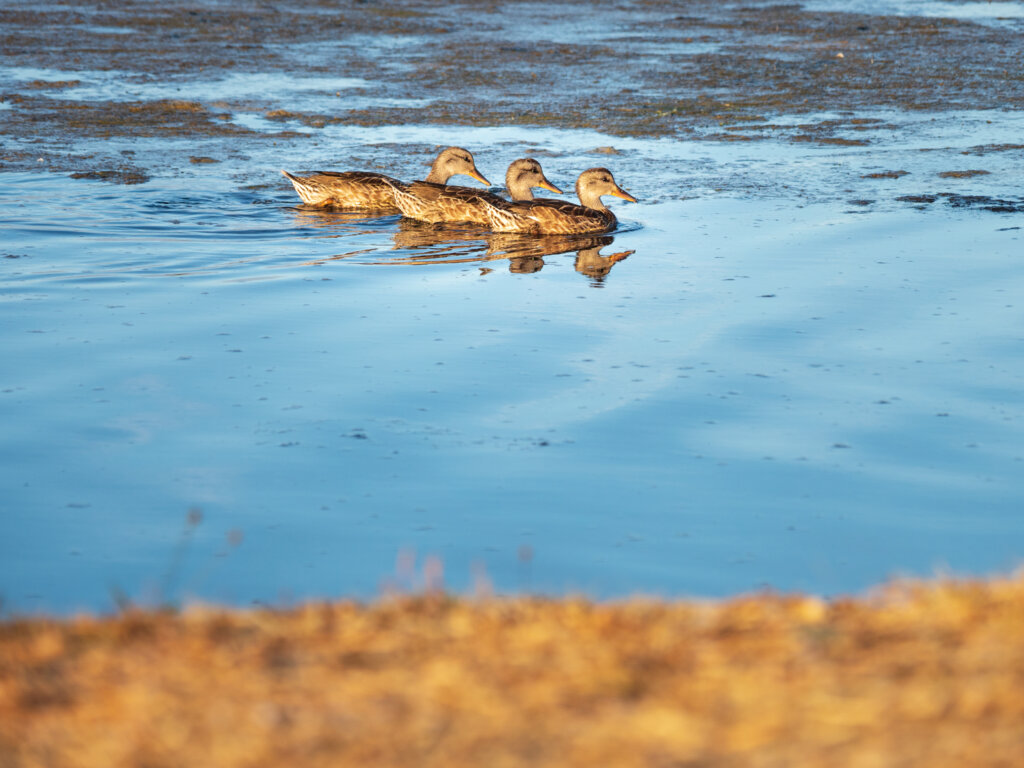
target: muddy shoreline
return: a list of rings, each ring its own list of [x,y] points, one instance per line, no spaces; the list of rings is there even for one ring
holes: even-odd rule
[[[1024,581],[1009,580],[896,584],[873,596],[826,603],[813,597],[761,595],[710,603],[637,600],[601,605],[578,599],[454,599],[438,594],[360,605],[349,602],[311,604],[289,610],[229,611],[197,607],[181,613],[133,611],[111,618],[25,619],[0,623],[0,748],[10,766],[281,766],[584,766],[603,765],[658,766],[1010,766],[1021,755]]]
[[[269,142],[302,143],[324,127],[342,125],[513,125],[592,129],[617,136],[677,136],[686,140],[747,141],[769,138],[842,146],[870,145],[895,126],[876,116],[879,111],[1024,110],[1023,38],[1018,22],[986,24],[960,20],[815,11],[792,5],[745,2],[721,3],[634,4],[629,7],[578,2],[448,5],[345,3],[306,4],[301,8],[129,4],[121,8],[49,9],[22,2],[0,9],[0,41],[9,73],[0,91],[0,169],[69,171],[123,183],[142,182],[167,161],[163,153],[117,149],[118,141],[146,137],[216,141],[227,155]],[[360,79],[359,86],[309,101],[244,94],[207,98],[191,96],[193,83],[239,73],[280,73]],[[125,84],[165,88],[175,96],[82,98],[78,72],[112,73]],[[280,131],[254,131],[237,121],[238,114],[257,115],[280,125]],[[809,115],[806,123],[774,122],[781,115]],[[58,77],[32,77],[32,70],[69,73]],[[1009,147],[979,147],[979,155]],[[178,153],[176,163],[190,162],[190,155]]]

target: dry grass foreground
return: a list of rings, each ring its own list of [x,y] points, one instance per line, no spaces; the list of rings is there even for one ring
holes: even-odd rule
[[[0,623],[0,766],[139,766],[449,766],[587,766],[845,766],[1020,766],[1024,757],[1024,574],[1004,581],[896,583],[869,597],[826,602],[813,597],[761,595],[710,603],[634,600],[606,605],[575,599],[455,599],[441,595],[385,600],[369,606],[352,603],[312,604],[292,610],[233,611],[195,607],[178,614],[143,611],[109,618],[21,619]]]

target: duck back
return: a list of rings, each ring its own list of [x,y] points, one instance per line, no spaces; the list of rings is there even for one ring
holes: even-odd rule
[[[446,185],[423,181],[416,181],[409,184],[404,192],[395,195],[395,203],[405,216],[421,221],[433,223],[442,222],[466,222],[486,224],[487,218],[483,203],[503,200],[483,189],[452,185]]]
[[[387,211],[398,211],[394,197],[394,186],[404,186],[402,182],[382,174],[361,171],[343,172],[318,171],[308,176],[300,177],[285,171],[281,172],[291,181],[301,199],[306,204],[320,207],[357,208]]]

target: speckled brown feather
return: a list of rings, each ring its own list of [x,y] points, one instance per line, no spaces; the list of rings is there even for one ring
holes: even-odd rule
[[[618,220],[610,210],[599,210],[561,201],[543,199],[531,201],[517,202],[500,201],[489,206],[487,210],[489,224],[495,232],[519,232],[541,234],[584,234],[608,232],[615,228]]]
[[[354,208],[369,209],[394,212],[398,210],[394,200],[394,189],[405,185],[396,179],[377,173],[356,171],[352,172],[317,172],[309,176],[301,177],[281,171],[292,183],[303,202],[309,205],[321,207]]]
[[[483,190],[468,187],[443,185],[424,181],[417,181],[409,184],[406,190],[407,194],[395,195],[395,203],[405,216],[426,222],[468,222],[482,224],[488,224],[482,201],[503,201],[499,197]]]
[[[547,234],[567,234],[600,233],[611,231],[616,227],[617,221],[616,216],[609,210],[598,210],[563,201],[545,200],[538,200],[529,205],[529,215],[539,223],[537,231]]]

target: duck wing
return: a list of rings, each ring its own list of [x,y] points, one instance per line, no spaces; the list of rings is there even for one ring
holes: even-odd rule
[[[408,185],[405,194],[396,194],[395,198],[399,207],[406,216],[428,222],[470,222],[483,224],[487,222],[485,211],[485,201],[501,199],[484,190],[454,185],[445,185],[422,181],[415,181]]]
[[[509,204],[513,212],[536,222],[536,227],[533,231],[543,234],[578,234],[601,233],[612,230],[616,224],[616,218],[611,211],[593,209],[563,201],[540,199],[534,201]]]

